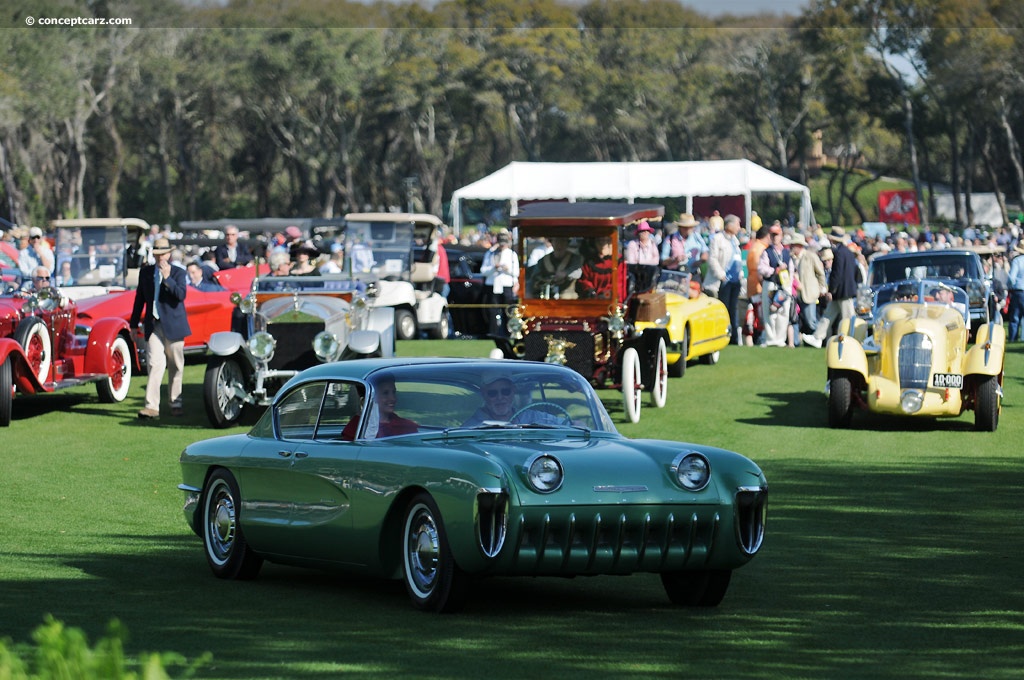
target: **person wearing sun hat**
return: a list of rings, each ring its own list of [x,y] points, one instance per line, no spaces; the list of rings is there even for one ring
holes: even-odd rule
[[[833,261],[831,271],[828,277],[828,289],[826,293],[828,303],[813,335],[800,336],[804,343],[814,347],[822,347],[834,321],[851,318],[855,315],[855,300],[859,283],[864,279],[856,256],[849,246],[850,241],[842,227],[833,226],[828,236],[829,240],[833,245]]]
[[[661,264],[662,268],[689,272],[695,281],[701,281],[700,270],[702,263],[707,262],[709,255],[709,246],[700,235],[696,233],[697,221],[691,214],[685,213],[680,216],[678,221],[666,224],[667,235],[663,238],[661,245]]]
[[[168,239],[162,237],[155,240],[151,250],[155,263],[141,266],[130,323],[130,328],[136,328],[142,320],[148,365],[145,407],[137,413],[139,418],[149,420],[158,418],[160,414],[161,385],[164,372],[168,372],[168,389],[172,416],[184,415],[182,400],[182,381],[184,366],[184,340],[191,332],[185,307],[185,300],[188,288],[188,278],[185,269],[171,265],[170,258],[173,249]]]
[[[627,243],[624,257],[626,264],[660,265],[660,254],[656,243],[653,238],[654,230],[646,220],[640,220],[636,230],[636,238]]]

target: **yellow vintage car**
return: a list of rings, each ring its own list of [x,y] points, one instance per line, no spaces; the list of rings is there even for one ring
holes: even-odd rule
[[[641,307],[635,325],[638,332],[650,328],[663,327],[667,329],[669,338],[667,346],[668,375],[672,377],[682,377],[685,371],[687,362],[696,360],[702,363],[712,365],[718,362],[721,350],[730,343],[729,315],[725,305],[719,300],[709,296],[699,290],[699,286],[692,286],[689,273],[663,269],[659,273],[659,278],[653,292],[640,296]]]
[[[917,417],[957,417],[967,410],[974,410],[976,430],[995,431],[1001,408],[1005,339],[1005,331],[1002,325],[988,320],[978,328],[974,344],[969,346],[970,324],[968,294],[949,279],[916,279],[885,283],[875,291],[871,319],[858,318],[842,321],[838,334],[830,339],[827,348],[828,383],[826,388],[829,426],[848,428],[854,408],[887,414]]]

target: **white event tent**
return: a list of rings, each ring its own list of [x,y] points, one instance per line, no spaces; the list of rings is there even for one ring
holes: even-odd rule
[[[618,199],[631,203],[637,200],[665,197],[686,197],[686,212],[693,213],[694,197],[742,197],[744,209],[743,225],[750,225],[751,195],[755,193],[798,193],[801,197],[800,221],[810,225],[813,216],[807,187],[745,159],[732,160],[664,162],[513,162],[496,172],[457,190],[452,194],[451,211],[454,230],[458,233],[461,227],[461,203],[466,200],[509,200],[511,216],[517,214],[519,201],[566,200],[572,202],[587,200]]]

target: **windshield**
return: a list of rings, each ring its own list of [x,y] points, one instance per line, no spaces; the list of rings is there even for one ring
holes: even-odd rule
[[[550,228],[529,227],[521,226],[519,261],[525,266],[526,288],[524,298],[545,300],[560,299],[604,300],[621,299],[623,293],[618,264],[619,245],[617,229],[596,229],[592,227],[560,228],[555,235]]]
[[[57,228],[56,241],[56,281],[58,286],[77,286],[102,285],[126,286],[126,266],[138,267],[137,263],[126,264],[127,246],[127,229],[122,227]]]
[[[398,367],[374,373],[370,378],[372,400],[363,438],[380,438],[387,429],[380,426],[383,411],[385,420],[395,414],[412,423],[407,429],[421,433],[435,430],[489,428],[550,428],[573,427],[599,431],[615,432],[614,425],[592,388],[580,375],[568,369],[540,364],[527,368],[510,364],[504,368],[478,364],[442,366],[430,365]]]
[[[892,315],[883,314],[882,309],[890,305],[899,306],[948,307],[958,312],[966,318],[969,300],[967,293],[959,287],[940,280],[924,279],[922,280],[907,280],[885,284],[878,289],[875,295],[875,317],[889,319]]]
[[[883,283],[915,278],[926,278],[981,279],[983,275],[978,264],[978,257],[963,253],[936,253],[924,255],[877,259],[872,262],[870,268],[870,285],[875,286]]]
[[[359,273],[373,273],[381,278],[408,279],[411,266],[411,260],[414,238],[414,224],[407,222],[383,221],[349,221],[346,225],[344,244],[352,271]]]

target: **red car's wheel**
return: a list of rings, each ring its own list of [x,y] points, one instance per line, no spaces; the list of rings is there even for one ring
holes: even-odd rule
[[[119,403],[125,399],[129,391],[131,380],[131,363],[129,346],[123,337],[117,337],[111,346],[111,360],[112,368],[108,378],[97,383],[97,393],[100,400],[105,403]]]
[[[27,317],[20,322],[12,338],[22,346],[29,364],[40,383],[45,384],[48,378],[52,359],[52,345],[49,331],[44,321],[38,317]]]
[[[5,359],[0,366],[0,427],[6,427],[10,425],[12,414],[12,407],[14,392],[12,380],[12,371],[11,364],[9,359]]]

